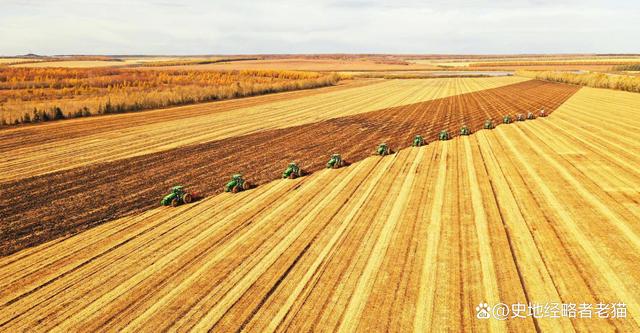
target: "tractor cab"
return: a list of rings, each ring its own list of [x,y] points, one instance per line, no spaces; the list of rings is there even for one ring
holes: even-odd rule
[[[233,174],[232,177],[231,181],[228,182],[225,187],[225,191],[235,193],[246,190],[250,188],[250,186],[249,182],[245,181],[242,176],[241,174]]]
[[[333,168],[335,169],[340,167],[344,165],[344,162],[341,157],[340,154],[332,154],[330,159],[327,163],[326,167],[329,168]]]
[[[421,135],[416,135],[413,141],[412,145],[415,147],[419,147],[425,145],[425,141]]]
[[[184,191],[184,187],[179,185],[171,188],[171,192],[174,194],[179,195],[183,193]]]
[[[463,126],[462,127],[460,131],[460,135],[465,136],[467,136],[471,134],[471,132],[469,128],[465,125]]]
[[[376,151],[378,155],[383,156],[388,155],[390,154],[390,150],[387,144],[386,143],[382,143],[380,144],[379,144],[377,149]]]
[[[446,130],[442,130],[439,134],[438,138],[439,138],[440,142],[441,141],[449,140],[450,138],[449,132]]]
[[[494,124],[492,119],[487,119],[484,123],[484,129],[492,129],[494,128]]]
[[[161,205],[166,206],[170,205],[174,207],[184,203],[188,203],[192,202],[193,198],[193,194],[189,193],[190,192],[185,191],[183,186],[178,185],[171,188],[169,194],[164,197],[161,201]]]
[[[291,162],[283,173],[281,178],[288,178],[293,179],[299,177],[303,175],[303,171],[301,169],[295,162]]]

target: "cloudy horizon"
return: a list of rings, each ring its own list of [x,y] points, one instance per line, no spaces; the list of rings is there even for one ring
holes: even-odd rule
[[[465,1],[390,1],[386,0],[310,1],[287,1],[277,0],[257,3],[243,0],[229,1],[155,1],[1,0],[0,25],[0,55],[9,56],[31,53],[43,55],[74,54],[165,55],[222,54],[367,53],[402,54],[518,54],[569,53],[640,53],[640,49],[634,41],[640,32],[640,4],[633,1],[522,0],[510,1],[469,0]]]

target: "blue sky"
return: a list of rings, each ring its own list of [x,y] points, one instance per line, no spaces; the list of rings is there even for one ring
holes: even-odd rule
[[[0,55],[13,55],[29,53],[48,54],[214,54],[289,53],[558,53],[640,53],[640,1],[517,0],[511,1],[467,0],[436,1],[388,0],[243,1],[184,1],[162,0],[133,1],[27,0],[0,0]]]

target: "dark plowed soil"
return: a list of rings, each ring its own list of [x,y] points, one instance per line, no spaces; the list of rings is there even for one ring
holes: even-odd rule
[[[0,200],[0,255],[4,255],[60,237],[70,235],[110,220],[158,206],[160,199],[172,185],[181,184],[206,196],[221,192],[223,185],[233,173],[243,173],[253,184],[262,184],[280,177],[288,162],[297,160],[306,171],[312,172],[323,168],[331,153],[340,153],[348,162],[355,162],[373,154],[378,143],[386,142],[394,151],[409,146],[414,135],[421,134],[428,141],[435,140],[439,131],[447,128],[452,136],[458,136],[461,125],[466,124],[473,131],[481,129],[486,118],[492,118],[497,126],[505,114],[526,113],[544,107],[547,112],[552,112],[580,88],[574,86],[538,81],[527,82],[476,92],[293,127],[220,140],[107,163],[98,164],[1,184],[3,194]]]

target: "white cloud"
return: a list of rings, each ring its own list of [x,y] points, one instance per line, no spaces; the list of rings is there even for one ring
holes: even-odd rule
[[[32,52],[42,54],[185,54],[370,52],[381,53],[536,53],[567,52],[640,53],[634,41],[640,32],[640,5],[635,1],[522,0],[510,1],[471,0],[433,1],[392,0],[256,1],[239,0],[191,1],[151,0],[147,1],[0,0],[0,54],[9,55]]]

